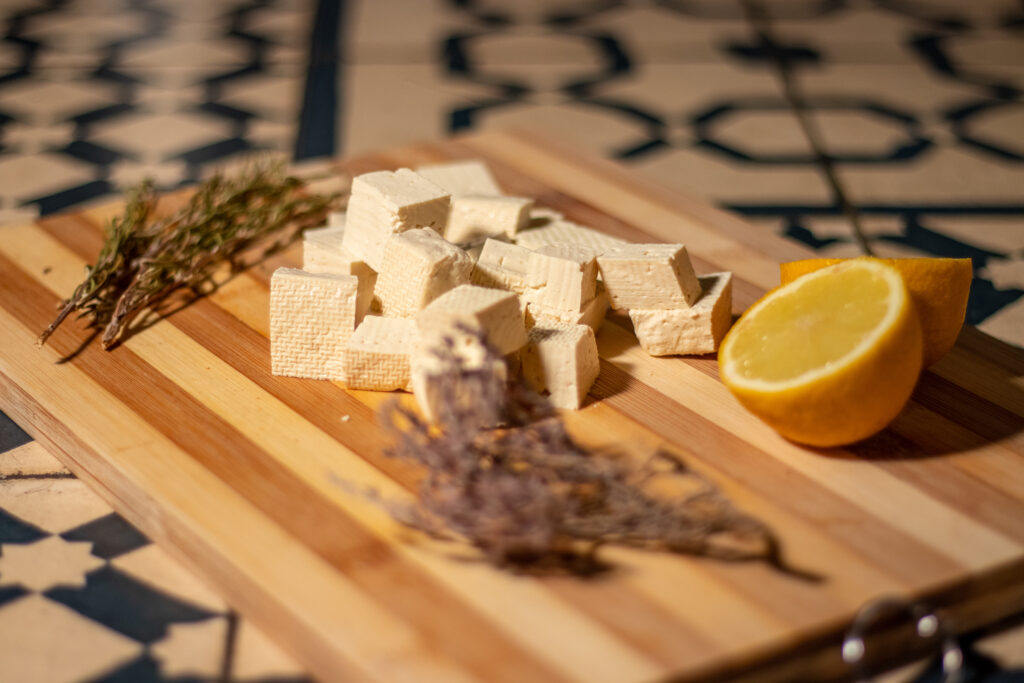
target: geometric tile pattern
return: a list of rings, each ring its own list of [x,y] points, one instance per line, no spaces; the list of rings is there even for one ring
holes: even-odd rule
[[[151,175],[166,189],[197,180],[211,166],[242,153],[266,149],[287,151],[293,141],[282,135],[268,135],[262,123],[294,120],[303,73],[302,52],[294,49],[294,26],[310,19],[304,3],[257,0],[226,2],[135,0],[121,8],[118,3],[74,0],[66,3],[30,3],[4,11],[7,30],[0,68],[0,178],[17,180],[0,186],[0,209],[33,206],[45,214],[114,193]]]
[[[294,663],[248,624],[241,628],[238,618],[216,595],[166,555],[63,470],[55,460],[38,452],[18,458],[19,452],[35,450],[32,442],[0,454],[0,668],[2,679],[27,683],[136,682],[263,681],[302,683],[309,680]],[[70,502],[67,491],[55,495],[52,484],[81,486],[82,500]]]
[[[532,127],[633,167],[637,173],[743,214],[751,222],[827,256],[854,256],[860,249],[821,160],[794,113],[794,92],[805,103],[841,193],[857,209],[866,242],[880,255],[970,256],[976,269],[967,321],[1014,344],[1024,343],[1024,10],[1015,0],[913,2],[903,0],[439,0],[26,0],[0,4],[0,223],[106,200],[148,175],[162,188],[177,187],[257,149],[305,156],[354,153],[471,130],[511,125]],[[10,420],[0,418],[0,679],[29,682],[307,681],[300,668],[204,584],[107,507]],[[1020,633],[982,640],[977,649],[1010,666],[1024,666]],[[770,34],[757,31],[749,12],[756,4],[765,10]]]

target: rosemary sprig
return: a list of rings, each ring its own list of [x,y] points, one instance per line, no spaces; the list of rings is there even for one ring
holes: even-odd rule
[[[184,207],[166,218],[153,220],[157,199],[151,182],[147,182],[131,193],[124,212],[108,225],[107,237],[95,264],[87,268],[87,277],[63,304],[54,322],[40,335],[38,342],[42,345],[72,311],[91,318],[90,326],[103,329],[102,347],[111,348],[141,311],[157,306],[176,290],[188,289],[197,297],[214,285],[213,276],[225,262],[237,271],[245,267],[244,255],[255,254],[254,261],[290,242],[305,228],[323,223],[328,210],[336,206],[341,197],[302,193],[303,180],[286,174],[283,164],[254,164],[235,177],[216,175],[202,184]]]

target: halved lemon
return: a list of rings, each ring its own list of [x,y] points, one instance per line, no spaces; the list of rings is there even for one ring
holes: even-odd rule
[[[954,346],[964,321],[973,274],[972,261],[968,258],[893,258],[880,260],[897,269],[901,274],[920,317],[924,342],[923,367],[929,367]],[[808,259],[780,264],[780,284],[786,284],[807,273],[842,262],[848,259]]]
[[[904,281],[897,269],[873,259],[854,259],[815,271],[765,295],[740,318],[723,340],[719,353],[719,372],[724,383],[746,408],[791,441],[816,446],[827,447],[853,443],[878,432],[894,419],[909,399],[921,370],[922,340],[920,323]]]

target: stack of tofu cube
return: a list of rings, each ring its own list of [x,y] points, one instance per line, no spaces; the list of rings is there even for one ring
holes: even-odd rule
[[[595,334],[610,307],[628,310],[643,349],[654,355],[713,353],[728,327],[731,313],[731,276],[724,272],[697,278],[683,245],[632,244],[567,221],[555,211],[534,205],[531,199],[504,195],[484,164],[468,161],[362,174],[354,179],[347,213],[331,215],[328,226],[304,233],[303,269],[280,268],[271,277],[270,328],[272,370],[275,375],[339,381],[352,389],[413,391],[423,414],[434,421],[443,410],[437,388],[446,369],[438,359],[455,353],[463,367],[482,371],[502,382],[516,372],[556,408],[579,409],[600,370]],[[484,351],[483,342],[503,357],[500,363]]]

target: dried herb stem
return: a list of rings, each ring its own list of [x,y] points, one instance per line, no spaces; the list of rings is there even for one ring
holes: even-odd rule
[[[235,270],[245,267],[244,257],[252,252],[256,260],[291,241],[303,229],[323,222],[327,212],[338,204],[341,197],[304,194],[302,179],[286,175],[282,164],[255,164],[233,178],[217,175],[202,184],[184,207],[166,218],[153,219],[157,197],[150,181],[131,193],[124,213],[108,225],[107,236],[96,263],[88,268],[86,280],[78,286],[70,298],[64,302],[56,319],[39,337],[42,345],[72,311],[91,318],[90,325],[103,329],[102,346],[111,348],[141,311],[157,306],[175,291],[186,289],[198,296],[213,285],[213,277],[225,262]]]

